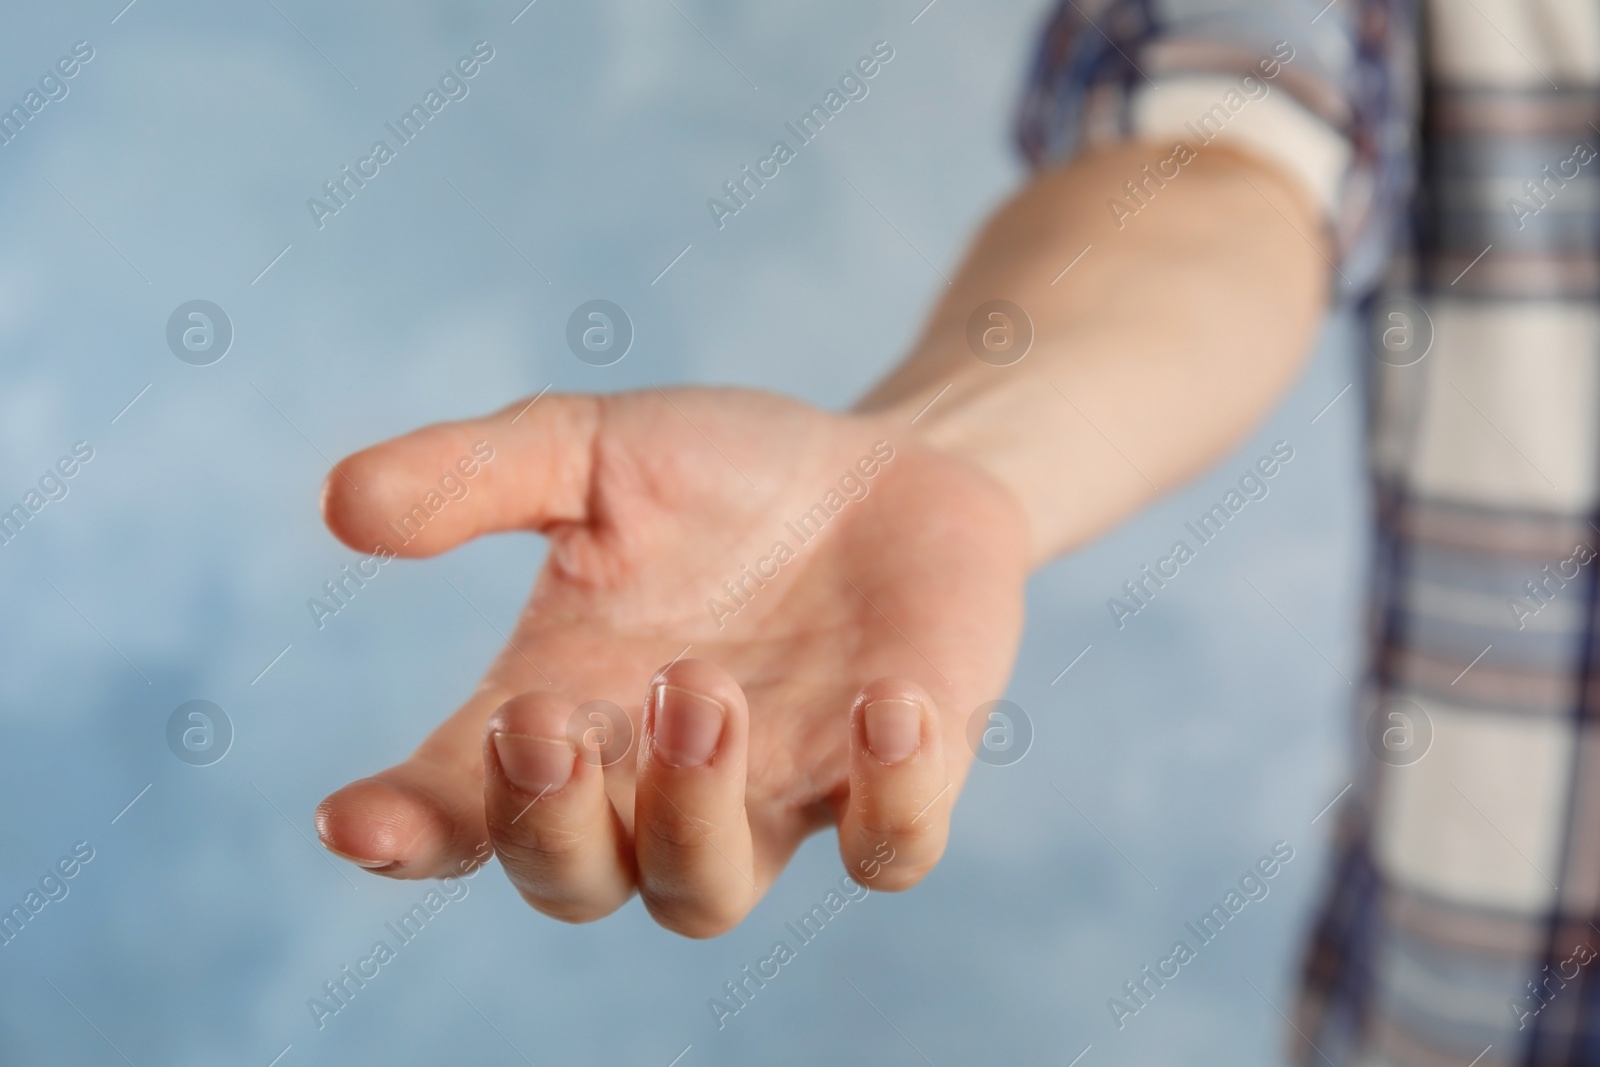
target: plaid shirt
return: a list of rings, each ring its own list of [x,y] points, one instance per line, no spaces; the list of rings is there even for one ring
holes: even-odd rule
[[[1194,142],[1192,123],[1284,40],[1295,50],[1266,95],[1226,112],[1226,138],[1279,164],[1317,197],[1338,250],[1337,297],[1373,319],[1365,370],[1377,530],[1370,618],[1371,648],[1356,720],[1361,766],[1342,811],[1331,881],[1307,953],[1292,1043],[1298,1063],[1338,1065],[1600,1065],[1600,525],[1600,157],[1600,3],[1579,0],[1334,0],[1066,0],[1047,27],[1020,115],[1019,142],[1035,166],[1059,161],[1086,144],[1134,135]]]

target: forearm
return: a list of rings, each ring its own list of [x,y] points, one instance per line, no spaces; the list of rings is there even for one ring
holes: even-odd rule
[[[1097,151],[1032,181],[987,224],[909,358],[861,402],[858,409],[904,419],[918,440],[979,464],[1015,494],[1029,518],[1035,563],[1085,542],[1212,463],[1252,427],[1291,380],[1308,350],[1324,305],[1327,266],[1320,224],[1308,196],[1269,165],[1219,148],[1205,148],[1118,225],[1107,205],[1113,196],[1132,206],[1123,184],[1171,154],[1170,146],[1128,142]],[[997,299],[1011,301],[1031,318],[1034,339],[1026,357],[1007,367],[981,361],[968,344],[969,320],[979,306]]]

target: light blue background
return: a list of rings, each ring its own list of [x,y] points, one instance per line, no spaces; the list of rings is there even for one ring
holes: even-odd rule
[[[499,641],[446,578],[503,629],[519,607],[543,550],[535,537],[497,537],[426,563],[396,563],[319,633],[304,604],[352,556],[321,528],[315,495],[328,460],[424,422],[479,413],[541,388],[611,390],[672,382],[745,383],[843,407],[901,354],[944,282],[975,225],[1022,174],[1008,143],[1011,109],[1045,5],[964,0],[783,4],[666,0],[547,0],[465,3],[180,2],[97,0],[11,7],[0,42],[0,101],[9,106],[78,39],[97,55],[0,157],[0,499],[8,507],[78,439],[97,456],[1,555],[0,900],[9,908],[77,840],[97,856],[0,956],[0,1062],[21,1064],[268,1065],[374,1063],[623,1064],[749,1064],[992,1064],[1108,1064],[1277,1062],[1291,980],[1333,817],[1310,821],[1347,782],[1344,674],[1356,678],[1363,513],[1355,390],[1310,424],[1353,375],[1342,345],[1329,343],[1268,424],[1208,477],[1033,581],[1029,627],[1009,696],[1031,712],[1039,736],[1020,765],[977,768],[959,806],[949,858],[918,891],[853,904],[719,1034],[705,1002],[827,891],[839,872],[831,834],[813,841],[750,920],[726,937],[695,944],[657,930],[636,902],[600,925],[566,928],[527,910],[491,866],[320,1033],[304,1003],[426,891],[332,863],[314,843],[310,813],[329,789],[397,760],[466,693]],[[1150,608],[1117,633],[1103,602],[1280,437],[1297,458]],[[1279,838],[1298,852],[1272,887],[1119,1034],[1105,1003]],[[897,51],[870,89],[720,233],[704,202],[880,39]],[[319,232],[304,204],[481,38],[497,55],[422,135]],[[595,370],[565,350],[566,315],[595,296],[627,307],[639,336],[622,364]],[[169,754],[162,731],[174,706],[198,697],[225,707],[238,734],[223,762],[194,769]],[[223,305],[238,333],[226,360],[195,369],[166,350],[167,315],[194,297]]]

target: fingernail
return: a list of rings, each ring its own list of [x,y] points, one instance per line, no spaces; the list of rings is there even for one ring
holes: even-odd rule
[[[677,768],[699,767],[710,759],[720,740],[726,716],[725,708],[718,702],[692,691],[668,685],[659,685],[656,690],[654,749],[668,765]]]
[[[863,712],[866,741],[869,752],[884,764],[895,764],[907,758],[917,751],[921,743],[921,709],[916,703],[898,699],[882,699],[868,703]]]
[[[334,848],[323,841],[323,845],[329,852],[350,863],[366,869],[377,869],[390,866],[395,861],[386,859],[375,860],[358,858]]]
[[[566,784],[572,775],[576,752],[571,743],[564,739],[550,739],[504,732],[495,732],[492,736],[495,749],[505,775],[512,784],[524,792],[540,794],[559,789]]]

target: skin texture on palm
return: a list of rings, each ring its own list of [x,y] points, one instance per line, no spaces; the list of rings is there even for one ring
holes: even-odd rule
[[[850,869],[886,840],[899,858],[874,886],[898,889],[919,879],[941,853],[950,809],[972,757],[964,735],[971,710],[1002,692],[1020,632],[1028,537],[1015,498],[974,466],[918,445],[901,419],[827,414],[781,397],[743,390],[684,389],[594,397],[546,396],[482,420],[429,427],[343,460],[325,485],[324,510],[332,531],[354,549],[428,557],[482,533],[532,529],[549,537],[549,552],[526,608],[477,692],[401,766],[344,788],[318,808],[318,833],[334,851],[395,877],[435,877],[492,839],[529,902],[564,919],[596,919],[623,903],[637,886],[662,924],[692,935],[716,934],[736,923],[772,882],[806,835],[837,821]],[[541,822],[557,797],[531,798],[525,813],[495,822],[497,794],[518,801],[484,738],[491,714],[518,694],[530,695],[494,721],[519,716],[550,734],[577,705],[600,698],[620,705],[632,717],[635,753],[603,769],[581,759],[562,796],[600,779],[615,820],[581,816],[555,827]],[[724,732],[711,775],[739,777],[738,804],[712,803],[713,818],[684,805],[670,767],[652,774],[651,683],[670,664],[665,681],[712,697],[747,722],[748,742]],[[870,684],[879,696],[910,698],[927,711],[929,726],[914,783],[900,782],[865,750],[859,697]],[[466,498],[442,510],[411,542],[397,546],[388,522],[403,514],[479,440],[496,449]],[[780,541],[793,553],[780,567],[772,558]]]

